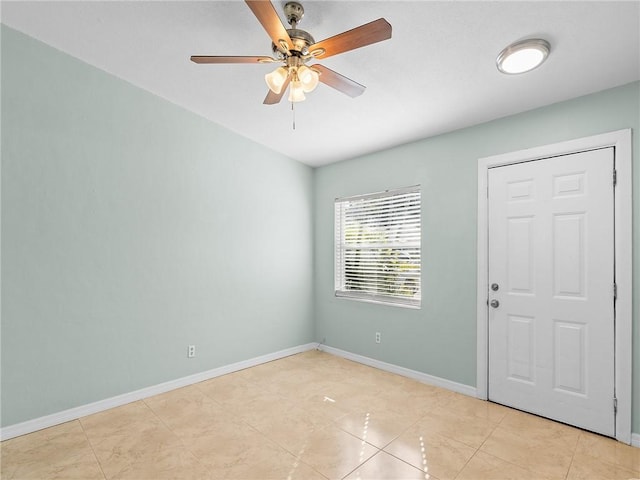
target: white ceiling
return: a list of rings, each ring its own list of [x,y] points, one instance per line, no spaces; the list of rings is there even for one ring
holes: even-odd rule
[[[312,166],[323,165],[627,83],[640,79],[640,1],[557,1],[553,2],[479,1],[303,1],[305,16],[299,27],[311,33],[318,41],[384,16],[393,27],[392,39],[326,59],[320,63],[368,87],[363,95],[354,99],[322,84],[295,108],[296,131],[292,129],[293,114],[286,98],[275,107],[261,104],[267,92],[263,77],[274,65],[198,65],[189,61],[190,55],[271,55],[271,40],[243,1],[102,2],[92,1],[60,2],[1,2],[1,22],[213,121],[270,148]],[[535,71],[519,76],[504,76],[494,67],[497,54],[511,42],[528,37],[546,38],[553,48],[547,63]],[[281,18],[284,1],[273,2]]]

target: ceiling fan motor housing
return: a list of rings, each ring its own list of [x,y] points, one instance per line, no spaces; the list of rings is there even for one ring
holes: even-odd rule
[[[288,33],[294,46],[290,51],[291,55],[300,56],[308,55],[309,51],[309,46],[316,43],[313,37],[306,31],[299,29],[287,29],[287,33]],[[275,55],[284,60],[284,55],[279,47],[272,43],[272,50]],[[277,54],[280,52],[281,56]]]
[[[284,6],[284,12],[288,22],[291,27],[287,32],[293,44],[294,48],[289,50],[290,55],[285,54],[281,45],[276,45],[272,43],[272,50],[278,59],[284,60],[290,56],[302,57],[308,55],[309,51],[309,46],[315,44],[314,38],[307,32],[296,27],[304,15],[304,9],[299,2],[287,2]]]
[[[288,2],[284,5],[284,12],[288,22],[295,30],[296,24],[300,22],[304,15],[304,9],[299,2],[292,1]]]

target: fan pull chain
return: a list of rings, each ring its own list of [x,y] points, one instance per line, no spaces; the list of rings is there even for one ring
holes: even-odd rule
[[[294,107],[295,103],[293,102],[291,102],[292,118],[292,126],[294,131],[296,129],[295,116],[295,111]]]

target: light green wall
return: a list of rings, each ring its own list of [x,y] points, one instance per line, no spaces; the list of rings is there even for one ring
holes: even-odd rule
[[[313,338],[312,250],[313,170],[241,137],[153,95],[3,26],[2,31],[2,353],[1,357],[2,425],[6,426],[198,372],[310,342]],[[197,357],[186,359],[187,344],[197,345]]]
[[[1,337],[2,426],[8,425],[310,341],[315,338],[332,346],[469,385],[475,385],[476,167],[477,158],[624,128],[633,128],[634,153],[639,147],[640,82],[314,170],[260,146],[150,94],[3,26],[2,30]],[[423,309],[411,310],[335,299],[333,295],[333,198],[419,183],[423,186]],[[634,432],[640,432],[640,301],[637,293],[634,300]],[[640,244],[640,165],[634,157],[634,245]],[[640,286],[640,255],[634,255],[634,282]],[[197,344],[197,358],[186,359],[186,345]],[[374,331],[382,332],[382,344],[374,344]]]
[[[331,346],[468,385],[476,384],[476,232],[477,210],[477,162],[479,158],[626,128],[633,128],[633,151],[639,152],[640,106],[640,82],[628,85],[384,151],[317,169],[315,173],[315,251],[316,337]],[[360,194],[421,183],[423,212],[422,310],[412,310],[334,298],[333,289],[333,202],[336,197]],[[635,152],[633,163],[634,245],[636,249],[633,269],[635,289],[634,293],[633,432],[640,432],[640,287],[640,163]],[[383,335],[381,344],[375,345],[374,336],[377,330]],[[424,115],[438,115],[426,107]]]

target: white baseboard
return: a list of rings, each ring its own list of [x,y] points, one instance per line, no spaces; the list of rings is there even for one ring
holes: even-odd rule
[[[311,350],[317,347],[317,343],[309,343],[224,366],[184,377],[134,391],[41,417],[5,427],[0,429],[0,437],[2,441],[74,420],[89,415],[183,387],[272,361],[299,353]]]
[[[318,348],[323,351],[363,364],[386,371],[413,379],[423,383],[443,388],[469,396],[476,397],[476,388],[468,385],[463,384],[399,366],[349,352],[325,345],[320,345]]]
[[[328,346],[309,343],[202,372],[106,399],[5,427],[0,429],[0,440],[2,441],[74,420],[79,418],[183,387],[289,356],[317,348],[321,350],[353,361],[429,384],[470,396],[476,397],[476,388],[406,368]],[[631,445],[640,448],[640,433],[631,433]]]

